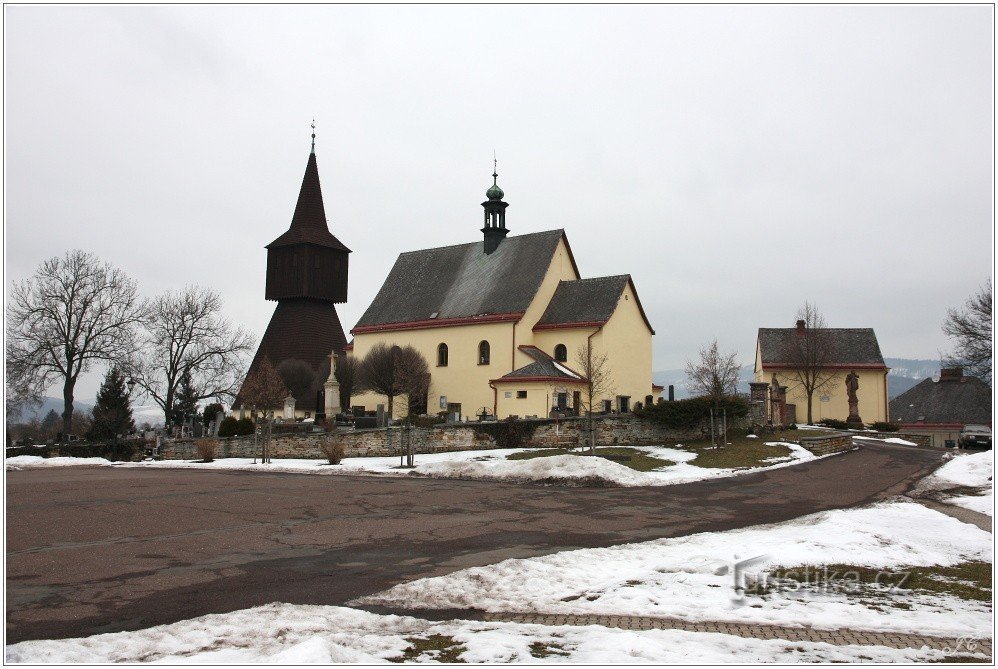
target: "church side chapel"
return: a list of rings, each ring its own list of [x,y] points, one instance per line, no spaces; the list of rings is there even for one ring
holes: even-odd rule
[[[359,361],[377,344],[415,347],[428,362],[430,377],[427,395],[394,404],[395,418],[410,413],[448,414],[452,419],[486,417],[542,417],[577,414],[587,410],[589,382],[584,372],[594,366],[586,360],[604,360],[602,386],[591,404],[596,412],[626,412],[660,397],[662,387],[652,385],[652,328],[643,309],[634,282],[628,274],[583,279],[564,230],[560,229],[510,236],[505,220],[508,204],[493,172],[493,183],[486,192],[480,241],[401,253],[377,295],[353,329],[354,340],[346,352]],[[387,400],[374,393],[355,394],[351,403],[370,411]]]

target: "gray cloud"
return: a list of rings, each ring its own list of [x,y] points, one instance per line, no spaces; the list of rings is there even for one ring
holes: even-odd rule
[[[948,346],[939,328],[947,307],[960,303],[992,273],[993,7],[736,6],[422,7],[245,6],[241,7],[6,7],[6,263],[8,280],[28,275],[41,260],[75,246],[91,250],[130,272],[149,295],[193,281],[221,289],[231,318],[262,334],[274,306],[263,301],[265,245],[287,227],[308,153],[308,120],[317,117],[319,165],[331,230],[353,249],[350,300],[340,311],[347,329],[357,321],[401,250],[475,240],[495,147],[513,234],[565,226],[584,275],[631,272],[656,330],[656,368],[677,367],[711,337],[751,360],[756,327],[788,325],[804,299],[818,303],[831,325],[875,327],[886,356],[931,357]]]

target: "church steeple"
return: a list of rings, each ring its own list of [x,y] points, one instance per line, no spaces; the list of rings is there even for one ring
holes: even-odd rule
[[[273,300],[304,298],[327,300],[341,303],[347,300],[348,255],[351,251],[330,233],[326,219],[314,147],[314,124],[313,120],[312,145],[289,230],[265,247],[268,251],[266,299]]]
[[[502,200],[504,193],[497,183],[497,161],[494,160],[493,185],[489,187],[486,193],[488,200],[482,203],[484,210],[484,226],[481,231],[484,236],[484,252],[489,255],[496,250],[508,233],[505,223],[505,210],[509,205]]]

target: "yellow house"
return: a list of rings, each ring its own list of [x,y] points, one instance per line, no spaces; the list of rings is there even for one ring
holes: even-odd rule
[[[580,370],[580,352],[605,357],[609,381],[593,404],[596,411],[630,411],[636,402],[655,401],[662,390],[652,386],[652,330],[629,275],[582,279],[563,229],[507,237],[503,192],[495,183],[488,189],[482,241],[401,253],[377,295],[351,332],[355,338],[346,351],[360,361],[375,344],[411,345],[421,352],[431,369],[427,398],[408,398],[413,411],[434,414],[445,411],[468,418],[484,413],[501,418],[515,415],[545,417],[555,412],[570,414],[585,410],[589,382]],[[364,392],[353,397],[351,404],[370,410],[386,401],[382,396]],[[405,415],[405,402],[398,402],[395,415]]]
[[[816,423],[827,418],[845,421],[849,415],[847,376],[854,371],[858,378],[857,400],[859,417],[866,423],[889,420],[888,376],[889,368],[885,365],[875,333],[871,328],[822,328],[818,330],[808,329],[803,321],[798,321],[796,328],[760,328],[758,332],[754,373],[756,383],[771,383],[775,375],[778,385],[786,387],[786,405],[794,405],[795,421],[801,423],[807,420],[807,396],[800,376],[801,356],[793,352],[800,349],[795,342],[816,332],[826,353],[811,359],[821,359],[819,381],[820,385],[812,395],[812,422]]]

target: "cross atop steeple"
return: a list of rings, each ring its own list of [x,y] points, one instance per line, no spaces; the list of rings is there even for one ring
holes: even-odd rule
[[[313,117],[311,125],[312,132],[311,137],[312,142],[311,145],[311,155],[315,155],[315,120]]]

